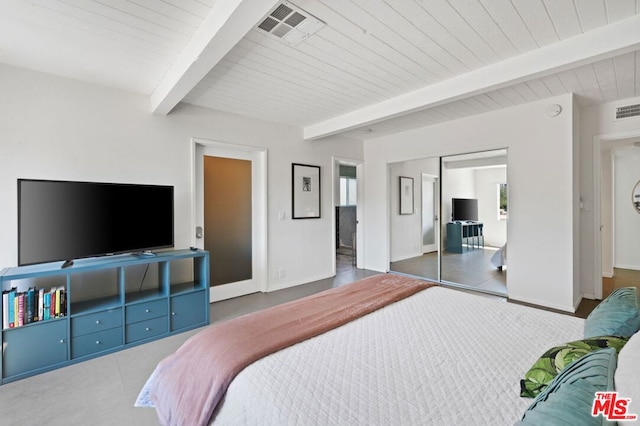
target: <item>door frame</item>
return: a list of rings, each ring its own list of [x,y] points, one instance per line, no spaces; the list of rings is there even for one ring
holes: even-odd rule
[[[605,143],[617,140],[640,137],[640,130],[635,130],[602,134],[593,136],[593,231],[594,235],[593,254],[593,295],[584,294],[587,296],[591,296],[595,299],[601,300],[603,295],[602,286],[603,281],[602,254],[602,239],[601,228],[602,222],[601,209],[602,205],[601,198],[601,182],[602,176],[601,172],[602,162],[602,148]],[[615,263],[615,258],[612,258],[612,263]]]
[[[202,244],[203,239],[197,239],[195,231],[197,224],[197,176],[198,146],[215,150],[216,156],[228,158],[246,159],[248,154],[251,158],[252,166],[252,211],[253,279],[256,283],[256,290],[266,293],[268,284],[267,253],[267,148],[257,147],[223,142],[198,138],[191,138],[191,145],[191,233],[192,246],[197,247]],[[218,286],[210,288],[210,302],[222,300],[240,296],[245,293],[233,287]]]
[[[332,205],[332,236],[331,255],[333,260],[332,265],[332,275],[336,275],[336,229],[337,225],[334,212],[339,200],[339,164],[354,166],[356,167],[356,263],[356,268],[363,268],[364,250],[363,226],[364,208],[364,195],[363,172],[364,162],[361,160],[348,159],[333,156],[332,159]]]
[[[425,178],[430,180],[433,184],[433,201],[434,205],[433,214],[434,218],[433,222],[434,230],[434,242],[432,245],[436,249],[428,252],[440,251],[440,236],[441,232],[440,225],[440,177],[432,174],[421,172],[421,211],[424,212],[424,186]],[[422,254],[429,253],[425,251],[424,237],[422,239]],[[424,220],[422,220],[422,230],[424,233]],[[423,214],[421,219],[424,219]]]

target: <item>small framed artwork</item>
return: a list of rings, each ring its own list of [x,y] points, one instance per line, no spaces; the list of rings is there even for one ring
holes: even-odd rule
[[[400,215],[409,215],[414,213],[414,182],[413,178],[400,176],[399,179],[399,197]]]
[[[321,217],[320,208],[320,166],[292,163],[292,219],[309,219]]]

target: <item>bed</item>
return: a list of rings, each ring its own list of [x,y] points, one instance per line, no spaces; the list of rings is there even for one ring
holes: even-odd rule
[[[506,243],[494,253],[491,258],[490,261],[497,269],[501,271],[506,267],[507,257],[507,247]]]
[[[222,399],[213,406],[188,407],[187,412],[203,410],[202,423],[233,425],[275,424],[279,425],[324,424],[354,425],[421,424],[446,425],[463,424],[514,425],[532,405],[532,399],[520,397],[520,383],[525,373],[543,352],[553,346],[583,338],[585,320],[433,285],[323,333],[264,356],[242,369],[225,389]],[[179,350],[158,366],[140,393],[137,406],[155,406],[163,424],[192,424],[176,417],[164,417],[153,393],[173,384],[159,380],[159,367],[171,368],[180,362]],[[409,278],[385,274],[359,281],[368,284],[378,281],[417,282]],[[180,376],[181,388],[189,387],[191,380],[203,380],[196,371],[191,377]],[[198,339],[198,334],[189,339]]]

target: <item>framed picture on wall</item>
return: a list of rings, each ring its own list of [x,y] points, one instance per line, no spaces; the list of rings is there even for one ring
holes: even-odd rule
[[[321,217],[320,208],[320,166],[292,163],[292,219],[309,219]]]
[[[414,213],[414,182],[413,178],[400,176],[399,179],[399,197],[400,215],[409,215]]]

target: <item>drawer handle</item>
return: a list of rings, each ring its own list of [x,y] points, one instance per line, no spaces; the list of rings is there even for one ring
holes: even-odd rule
[[[150,331],[150,328],[148,327],[145,328],[146,331]]]
[[[151,311],[148,309],[146,309],[145,312],[148,313]]]
[[[60,339],[59,343],[63,344],[64,342],[65,344],[65,340],[64,339]]]
[[[98,339],[98,341],[96,341],[96,345],[99,345],[101,343]]]
[[[96,320],[96,324],[100,324],[100,320]]]
[[[174,316],[177,314],[174,312],[172,312],[171,315]]]

